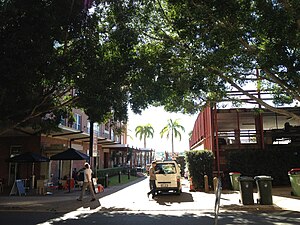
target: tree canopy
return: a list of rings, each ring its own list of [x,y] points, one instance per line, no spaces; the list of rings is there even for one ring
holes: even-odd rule
[[[0,1],[0,39],[1,45],[0,60],[1,72],[0,95],[0,120],[1,134],[10,128],[30,125],[41,132],[59,123],[61,116],[67,116],[70,107],[82,108],[93,121],[103,122],[108,118],[127,122],[127,104],[137,113],[151,104],[165,106],[166,110],[188,113],[196,113],[208,103],[216,103],[224,100],[239,101],[228,94],[230,90],[238,90],[254,102],[273,111],[300,120],[299,116],[275,107],[251,92],[247,92],[244,87],[247,83],[255,81],[259,90],[272,95],[276,106],[300,100],[299,48],[300,38],[300,6],[297,0],[282,1],[252,0],[207,1],[177,0],[96,0],[92,1],[58,0],[29,1],[15,0]]]
[[[232,90],[237,90],[250,99],[250,103],[260,104],[270,110],[300,120],[299,116],[276,107],[286,103],[291,104],[294,100],[299,101],[300,97],[299,86],[300,82],[299,61],[300,21],[299,14],[300,10],[299,1],[267,1],[263,0],[253,1],[218,1],[161,0],[148,3],[148,7],[152,9],[148,21],[149,26],[143,35],[146,43],[142,48],[149,59],[154,59],[146,66],[151,66],[153,85],[148,86],[144,85],[143,89],[150,93],[158,91],[159,102],[170,110],[188,112],[193,112],[209,103],[219,102],[225,100],[240,101],[228,93]],[[258,90],[262,93],[267,93],[273,97],[273,105],[244,88],[249,82],[255,82],[254,90]]]
[[[1,51],[0,55],[1,61],[1,92],[0,101],[1,111],[0,116],[1,134],[9,129],[25,126],[32,126],[35,130],[43,132],[50,128],[54,128],[60,121],[61,117],[66,117],[72,107],[82,108],[93,121],[102,122],[109,118],[121,121],[127,121],[128,84],[126,75],[132,66],[132,52],[137,36],[127,24],[130,17],[130,5],[124,5],[120,2],[101,1],[102,7],[90,8],[101,3],[94,1],[80,1],[68,0],[64,1],[54,0],[37,1],[31,0],[27,1],[13,0],[11,1],[1,1],[0,6],[1,14],[0,31]],[[54,116],[48,117],[49,113]]]

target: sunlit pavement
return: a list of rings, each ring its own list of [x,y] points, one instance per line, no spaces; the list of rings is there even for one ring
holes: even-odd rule
[[[113,210],[140,211],[191,211],[213,209],[214,207],[214,194],[209,194],[198,192],[189,192],[189,187],[186,185],[183,186],[183,192],[180,196],[172,193],[168,194],[161,194],[152,199],[152,195],[148,198],[146,194],[149,189],[148,181],[136,183],[133,190],[129,187],[115,193],[114,195],[105,197],[101,199],[102,210]]]
[[[214,218],[214,209],[215,195],[212,193],[194,192],[190,192],[187,180],[183,180],[183,192],[180,196],[173,194],[163,194],[153,198],[148,198],[146,194],[149,189],[147,178],[127,187],[117,187],[105,190],[104,193],[97,194],[97,201],[90,203],[90,196],[87,195],[82,202],[75,201],[80,192],[66,193],[60,196],[42,196],[38,197],[34,196],[22,196],[0,197],[0,211],[7,211],[1,214],[1,221],[10,221],[6,224],[23,224],[21,218],[28,216],[33,222],[25,224],[38,224],[42,225],[59,224],[99,224],[99,218],[102,224],[120,224],[124,225],[141,224],[154,224],[158,222],[161,225],[181,222],[187,224],[213,224]],[[223,192],[221,198],[221,206],[219,216],[219,224],[284,224],[288,225],[295,224],[300,224],[300,198],[290,198],[273,195],[274,206],[262,206],[257,204],[250,206],[244,206],[239,203],[239,192],[227,191]],[[14,217],[14,213],[17,213],[18,217]]]
[[[204,211],[213,212],[215,200],[215,193],[193,192],[189,192],[189,183],[185,180],[183,180],[183,193],[179,196],[172,194],[163,194],[151,199],[151,194],[149,200],[146,195],[148,188],[148,182],[146,181],[135,184],[134,191],[129,187],[115,193],[114,195],[101,198],[102,210],[117,211],[123,210],[128,211],[170,211],[182,212],[187,211],[191,212],[196,211]],[[251,205],[241,205],[239,201],[240,199],[240,192],[226,192],[221,194],[220,211],[236,210],[243,211],[274,211],[287,210],[300,212],[300,198],[296,199],[277,196],[273,195],[273,205],[261,205],[257,204]],[[258,199],[257,193],[254,193],[254,199]]]
[[[181,195],[169,194],[163,194],[153,198],[148,198],[146,194],[149,189],[148,179],[141,178],[132,185],[127,187],[112,187],[97,195],[97,202],[90,202],[90,195],[85,196],[84,201],[79,202],[75,199],[79,196],[80,191],[68,193],[64,192],[58,195],[48,196],[0,196],[0,210],[46,211],[67,212],[77,210],[86,210],[119,211],[179,211],[213,211],[214,207],[215,199],[214,193],[194,192],[189,192],[189,182],[183,178],[183,192]],[[261,205],[257,204],[248,206],[242,205],[239,203],[240,196],[239,192],[229,191],[222,191],[220,206],[220,211],[235,210],[243,211],[244,210],[287,210],[300,212],[300,197],[296,197],[292,198],[288,196],[277,195],[276,189],[274,189],[273,198],[274,205]],[[254,199],[257,199],[257,193],[254,193]],[[286,193],[290,192],[287,189]]]
[[[124,225],[141,224],[145,225],[157,223],[161,225],[178,224],[182,223],[191,225],[202,224],[214,224],[215,220],[214,208],[215,196],[213,193],[194,192],[189,192],[189,184],[185,181],[183,187],[183,192],[180,196],[172,194],[165,194],[159,195],[153,199],[147,197],[148,185],[148,181],[145,180],[132,186],[123,189],[100,199],[101,206],[95,208],[83,207],[58,217],[39,224],[40,225],[47,225],[59,223],[68,224],[98,223],[105,224],[120,224]],[[298,216],[287,211],[282,211],[277,205],[269,206],[261,206],[257,205],[251,206],[243,206],[239,204],[239,192],[232,192],[227,194],[222,194],[221,203],[221,208],[217,224],[221,225],[238,224],[255,224],[294,225],[299,224],[299,214]],[[298,204],[293,206],[299,209],[300,205],[300,200],[293,200]],[[274,196],[273,201],[277,203],[279,197]]]

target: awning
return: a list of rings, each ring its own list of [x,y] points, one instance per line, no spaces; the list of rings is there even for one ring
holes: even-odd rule
[[[88,160],[89,158],[89,156],[79,151],[74,149],[75,148],[68,148],[67,150],[54,155],[49,158],[52,160]]]
[[[21,154],[20,154],[10,158],[7,160],[8,162],[21,163],[27,163],[44,162],[49,162],[50,160],[50,159],[46,157],[39,154],[40,153],[30,152],[26,152]]]

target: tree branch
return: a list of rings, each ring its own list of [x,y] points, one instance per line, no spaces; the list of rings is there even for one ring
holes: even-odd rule
[[[266,68],[262,68],[263,71],[267,73],[267,74],[273,81],[274,82],[284,89],[286,92],[293,96],[296,100],[300,101],[300,98],[298,90],[293,87],[289,86],[288,86],[280,79],[268,69]]]
[[[263,106],[267,109],[273,112],[287,116],[300,122],[300,116],[294,113],[290,112],[289,111],[274,107],[268,104],[261,99],[251,94],[243,89],[232,80],[226,76],[221,72],[220,71],[212,70],[213,71],[219,75],[220,77],[226,81],[232,86],[247,96],[251,99],[255,101],[259,104]]]
[[[9,131],[9,130],[14,129],[18,127],[24,123],[32,119],[40,116],[50,111],[54,111],[55,110],[71,104],[77,101],[79,97],[75,96],[75,97],[64,102],[63,102],[60,104],[53,107],[51,107],[46,110],[34,113],[33,114],[34,110],[30,113],[30,115],[20,121],[10,125],[6,127],[2,130],[0,131],[0,135],[2,135]]]

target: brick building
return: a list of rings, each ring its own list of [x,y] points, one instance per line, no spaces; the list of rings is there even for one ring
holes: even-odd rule
[[[49,134],[40,134],[29,128],[23,129],[15,129],[8,132],[0,137],[0,157],[2,164],[0,164],[0,179],[5,187],[10,187],[16,179],[24,179],[25,185],[29,186],[37,180],[41,179],[56,181],[70,175],[70,168],[75,168],[78,170],[83,167],[85,160],[59,161],[51,160],[50,162],[34,163],[34,168],[32,163],[12,163],[8,161],[12,156],[27,152],[33,152],[38,153],[49,158],[52,156],[69,148],[73,148],[81,152],[90,155],[90,124],[87,116],[81,110],[73,109],[74,121],[68,121],[68,119],[62,119],[59,126],[60,130]],[[143,166],[146,166],[146,162],[150,160],[151,155],[147,151],[127,146],[127,129],[125,128],[122,133],[116,132],[114,128],[124,126],[123,124],[117,123],[112,124],[109,122],[105,124],[100,124],[94,123],[93,132],[93,152],[90,156],[90,163],[93,169],[105,168],[109,168],[117,166],[128,166],[133,167],[137,166],[138,161],[136,159],[138,155],[142,155],[147,158],[143,162]],[[118,159],[111,156],[118,155]]]

